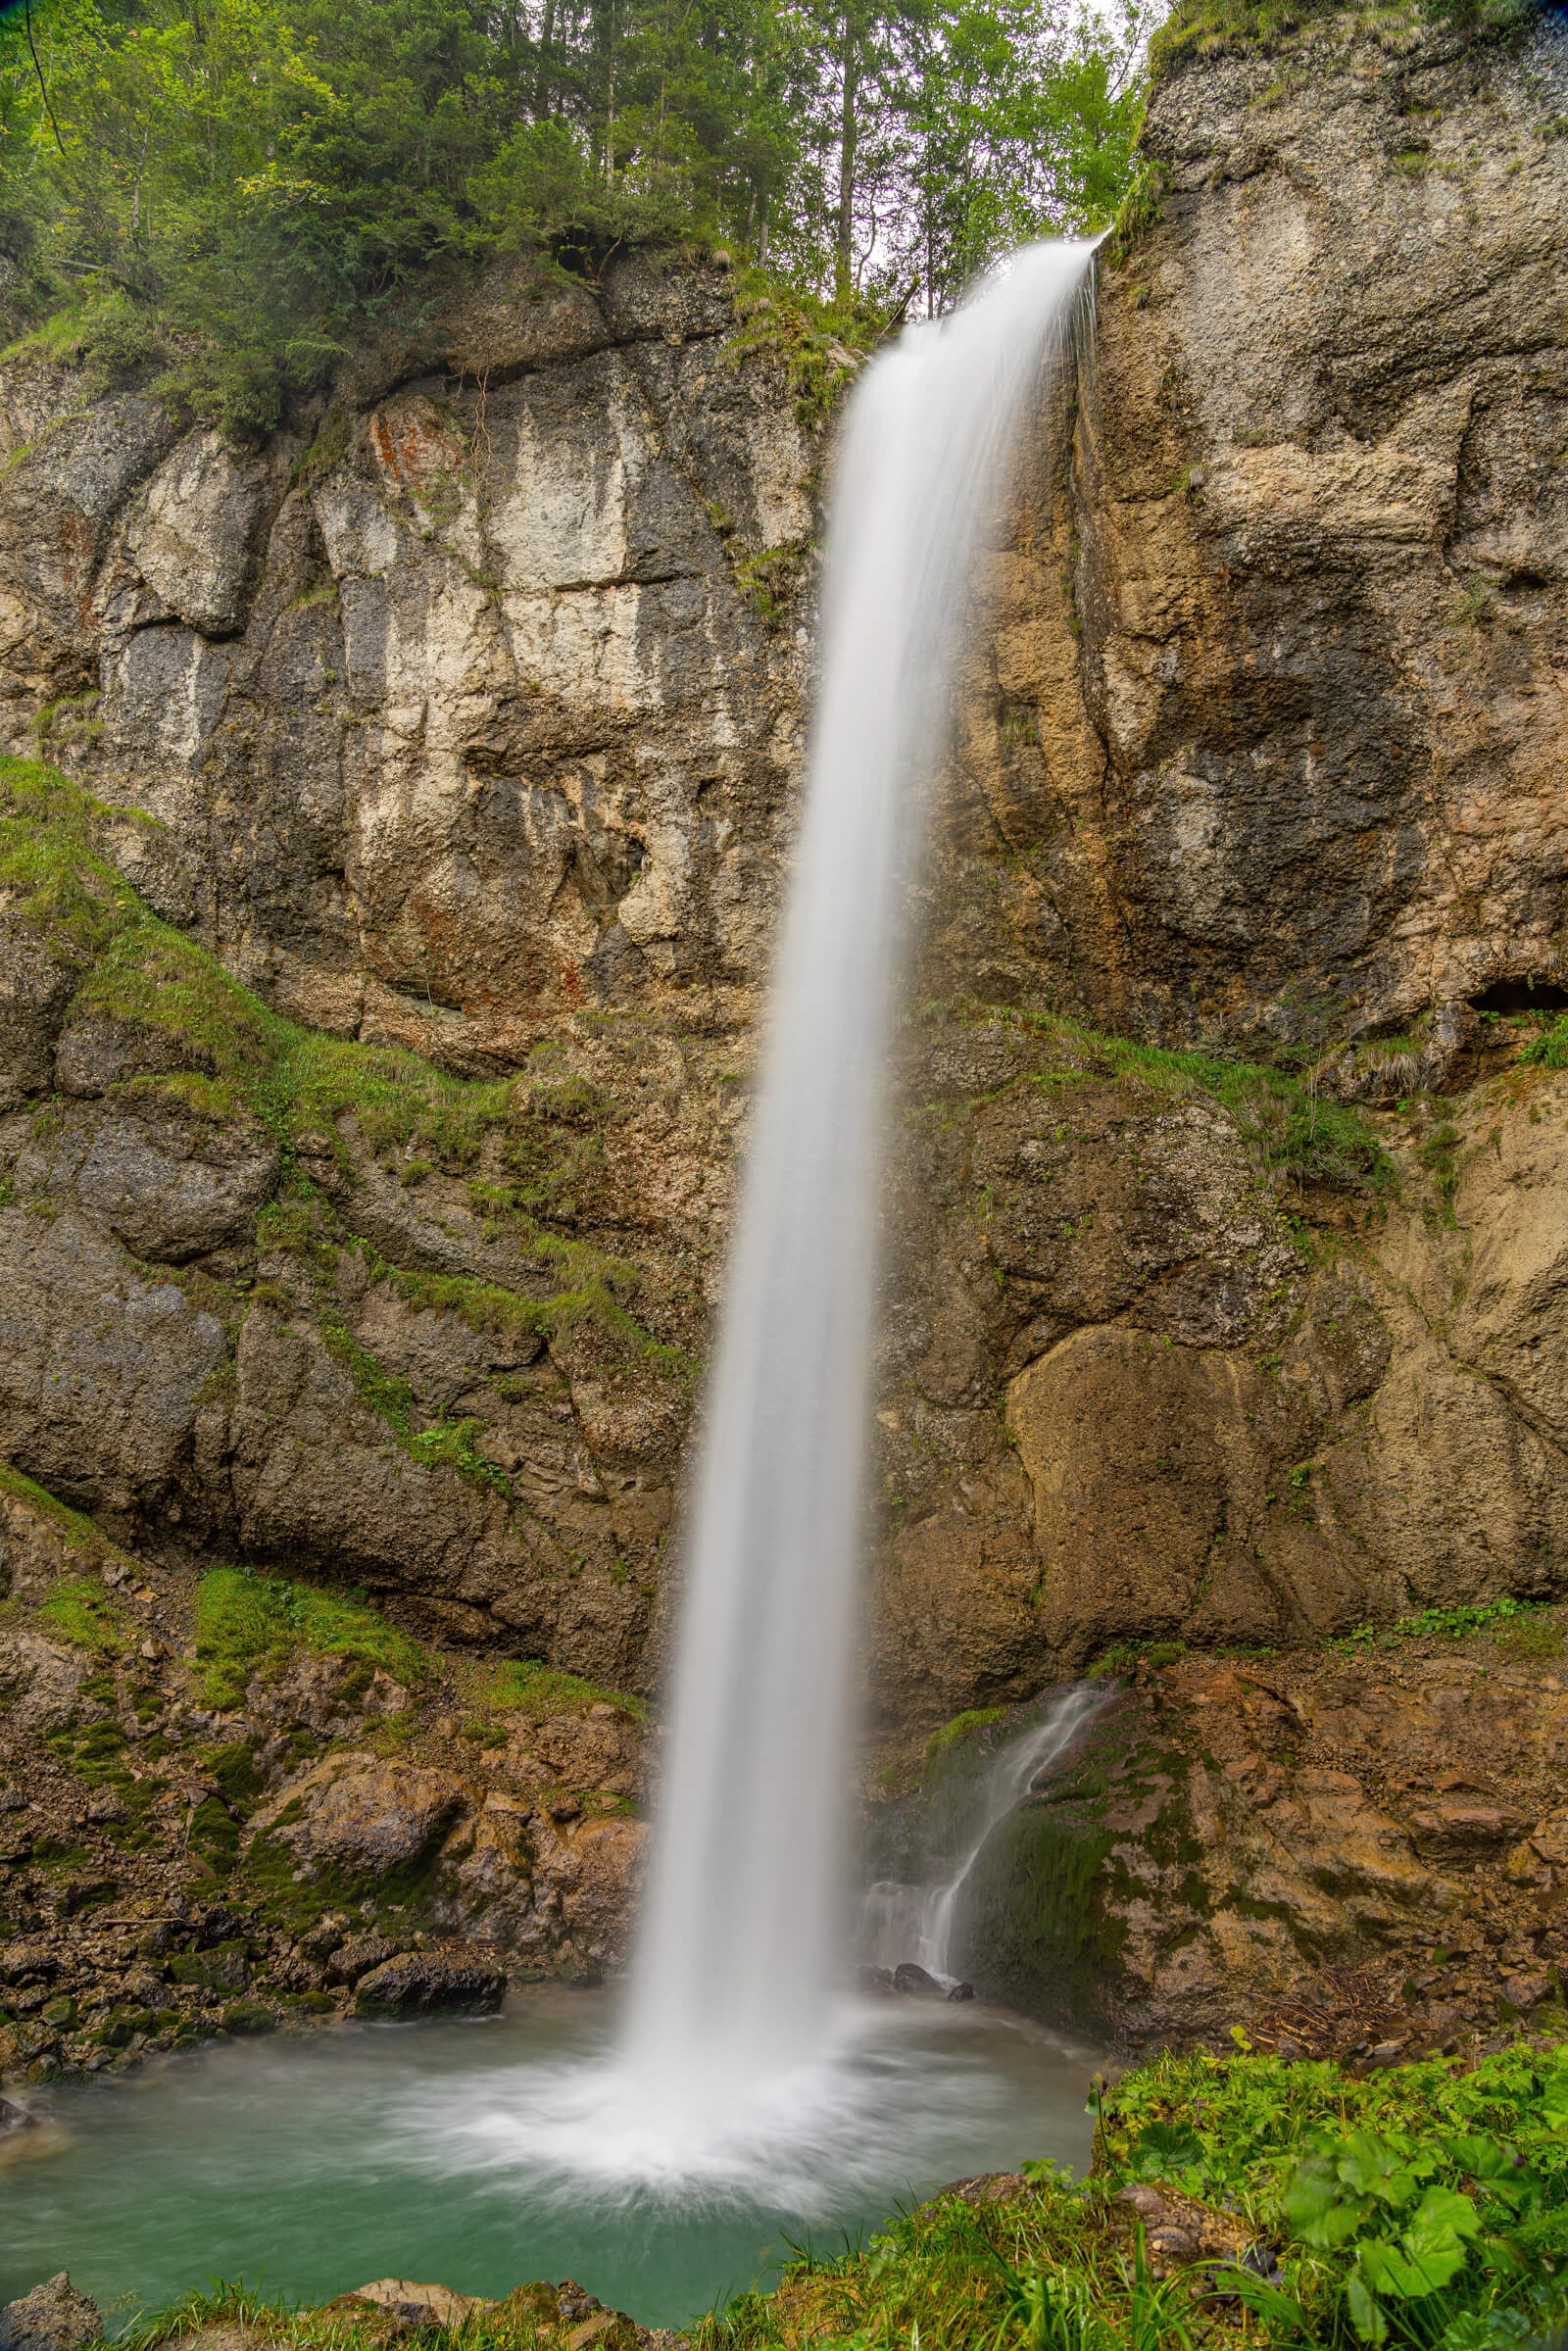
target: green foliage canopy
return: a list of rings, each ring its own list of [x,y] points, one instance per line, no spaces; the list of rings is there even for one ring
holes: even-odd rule
[[[415,333],[453,279],[509,244],[591,274],[617,244],[726,239],[844,313],[951,305],[969,275],[1030,233],[1091,229],[1110,219],[1130,171],[1147,0],[1118,20],[1066,0],[28,0],[0,23],[0,250],[14,273],[6,298],[15,318],[56,318],[55,336],[109,372],[165,365],[199,411],[256,431],[275,423],[290,392],[328,379],[348,350],[387,325]]]

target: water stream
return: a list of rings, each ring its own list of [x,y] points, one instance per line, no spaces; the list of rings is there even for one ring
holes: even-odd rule
[[[937,1978],[953,1983],[959,1971],[964,1898],[973,1871],[993,1832],[1026,1795],[1042,1773],[1062,1756],[1107,1699],[1106,1686],[1088,1683],[1072,1686],[1047,1702],[1044,1711],[1002,1747],[965,1809],[955,1852],[932,1882],[918,1886],[886,1879],[873,1883],[865,1898],[860,1934],[861,1956],[868,1966],[892,1969],[910,1961]]]
[[[906,911],[931,777],[948,745],[954,665],[975,602],[977,557],[999,529],[1020,429],[1045,414],[1048,368],[1066,355],[1087,285],[1092,246],[1053,242],[1019,252],[1000,277],[943,322],[908,330],[856,387],[837,458],[823,592],[823,652],[802,835],[774,980],[770,1026],[703,1444],[666,1757],[625,2053],[631,2079],[660,2112],[727,2128],[777,2080],[827,2059],[846,1956],[846,1832],[885,1075]]]

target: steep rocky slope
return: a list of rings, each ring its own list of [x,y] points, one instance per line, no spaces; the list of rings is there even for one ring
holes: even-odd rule
[[[1105,254],[1074,394],[1043,427],[994,571],[919,900],[890,1200],[867,1689],[884,1763],[903,1773],[932,1726],[967,1707],[1014,1703],[1129,1641],[1289,1651],[1423,1605],[1556,1594],[1564,1546],[1564,1083],[1518,1054],[1568,992],[1561,959],[1568,71],[1546,22],[1508,44],[1346,16],[1314,20],[1277,50],[1178,61],[1152,101],[1140,213]],[[0,896],[0,1450],[174,1595],[160,1707],[211,1712],[186,1677],[196,1580],[220,1562],[363,1593],[456,1677],[487,1658],[534,1659],[632,1693],[656,1684],[667,1555],[721,1262],[766,959],[800,778],[825,370],[805,390],[782,312],[736,299],[727,269],[620,259],[596,286],[498,274],[401,369],[386,361],[263,448],[229,447],[133,384],[107,391],[33,346],[0,365],[0,681],[9,742],[30,761],[7,772]],[[1229,1999],[1273,1997],[1304,1951],[1347,1964],[1399,1944],[1401,1915],[1345,1897],[1326,1940],[1299,1901],[1276,1934],[1223,1937],[1107,2018],[1126,2032],[1210,2030]],[[10,1738],[59,1660],[14,1661],[47,1594],[12,1598]],[[265,1687],[209,1738],[268,1746]],[[57,1895],[24,1858],[12,1905],[44,1919]]]

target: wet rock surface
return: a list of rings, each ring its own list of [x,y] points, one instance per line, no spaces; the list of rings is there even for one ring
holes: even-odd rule
[[[1369,2071],[1437,2050],[1471,2053],[1532,2017],[1546,2025],[1561,2009],[1568,1945],[1564,1628],[1550,1609],[1514,1632],[1288,1653],[1262,1662],[1191,1659],[1138,1668],[984,1843],[967,1881],[954,1956],[983,1996],[1100,2033],[1125,2048],[1228,2040],[1236,2028],[1254,2045],[1298,2058],[1333,2056]],[[1014,1727],[1004,1715],[958,1739],[927,1772],[923,1791],[871,1818],[875,1875],[917,1880],[930,1838],[941,1836],[948,1777],[983,1763]]]

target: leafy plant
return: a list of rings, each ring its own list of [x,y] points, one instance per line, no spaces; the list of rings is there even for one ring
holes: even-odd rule
[[[1522,1048],[1518,1058],[1522,1063],[1554,1071],[1568,1068],[1568,1013],[1563,1013]]]

